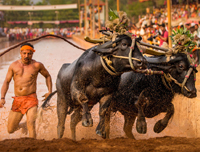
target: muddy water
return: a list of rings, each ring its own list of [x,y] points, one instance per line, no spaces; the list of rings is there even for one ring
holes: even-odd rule
[[[6,41],[4,42],[0,42],[0,50],[5,49],[9,47],[18,43],[20,42],[18,41]]]

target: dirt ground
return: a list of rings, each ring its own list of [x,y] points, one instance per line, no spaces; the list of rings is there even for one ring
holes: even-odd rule
[[[0,141],[0,151],[3,152],[39,152],[52,152],[52,151],[56,152],[60,151],[65,152],[63,151],[90,152],[108,152],[112,151],[117,152],[125,152],[132,151],[136,152],[151,151],[155,152],[156,151],[176,151],[185,152],[200,151],[200,138],[195,138],[197,139],[192,138],[172,137],[161,137],[157,138],[154,138],[146,140],[137,140],[122,138],[111,139],[103,140],[87,139],[83,139],[79,141],[74,141],[70,139],[66,138],[60,139],[54,139],[49,141],[43,140],[38,140],[29,138],[11,139]]]

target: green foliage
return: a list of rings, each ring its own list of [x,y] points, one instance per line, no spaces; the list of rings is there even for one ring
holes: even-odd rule
[[[187,28],[181,28],[176,31],[174,30],[173,29],[171,38],[173,43],[174,44],[176,45],[174,46],[180,45],[184,46],[186,51],[188,52],[192,52],[192,51],[196,45],[197,45],[195,41],[193,41],[194,39],[194,35],[188,30],[187,29]]]
[[[152,1],[146,1],[148,2],[139,3],[133,2],[132,4],[128,5],[128,10],[127,8],[128,12],[127,12],[129,16],[134,16],[137,20],[139,15],[143,15],[146,14],[146,8],[149,7],[151,12],[152,12],[153,5]]]
[[[117,18],[119,18],[118,14],[116,13],[111,9],[110,8],[109,15],[109,20],[112,21],[116,19]]]

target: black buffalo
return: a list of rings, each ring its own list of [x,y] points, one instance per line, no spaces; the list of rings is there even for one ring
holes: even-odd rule
[[[139,133],[146,133],[147,129],[146,121],[144,117],[151,118],[157,115],[162,112],[166,112],[165,117],[157,122],[154,127],[154,132],[159,133],[166,128],[168,122],[174,113],[174,107],[172,103],[172,99],[174,98],[175,93],[180,93],[189,98],[196,97],[195,78],[195,72],[197,72],[195,67],[191,67],[186,54],[177,54],[176,57],[163,66],[163,65],[156,66],[156,67],[165,71],[165,74],[170,74],[173,80],[169,81],[164,76],[158,75],[147,75],[133,72],[129,72],[122,74],[118,90],[115,94],[111,106],[111,110],[115,112],[118,111],[123,115],[125,120],[123,129],[129,138],[134,138],[132,132],[132,128],[137,116],[136,128]],[[186,82],[184,87],[182,88],[179,86],[184,80],[190,68],[192,72]],[[149,68],[156,68],[150,64]]]
[[[72,137],[75,141],[76,137],[75,130],[77,124],[82,120],[82,126],[90,127],[94,124],[91,116],[90,111],[94,105],[98,102],[100,103],[99,116],[100,114],[100,120],[99,124],[96,129],[96,133],[100,135],[105,138],[110,138],[104,133],[106,132],[105,119],[105,114],[110,104],[111,99],[113,94],[117,89],[120,81],[120,77],[123,72],[131,71],[132,69],[129,62],[130,60],[126,59],[116,58],[110,55],[115,55],[119,56],[128,57],[131,49],[130,48],[132,42],[131,38],[125,35],[122,35],[117,37],[117,38],[114,42],[110,41],[103,44],[89,49],[82,54],[79,59],[78,59],[71,64],[64,64],[61,68],[58,74],[56,82],[57,94],[57,107],[58,123],[57,130],[58,138],[62,138],[64,131],[65,122],[67,114],[74,112],[71,116],[70,126],[72,134]],[[131,56],[141,60],[140,61],[134,60],[132,62],[135,68],[143,67],[146,60],[145,60],[137,46],[136,42],[134,45],[134,49]],[[107,72],[102,65],[100,58],[101,55],[107,56],[112,61],[112,65],[117,73],[117,75],[112,75]],[[50,98],[47,99],[42,106],[44,108],[48,102]],[[112,47],[115,42],[116,46]],[[52,93],[50,97],[53,95]]]

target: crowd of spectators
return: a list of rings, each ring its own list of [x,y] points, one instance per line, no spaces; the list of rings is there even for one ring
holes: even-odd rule
[[[162,8],[160,8],[154,9],[153,13],[152,14],[148,13],[139,18],[139,22],[131,27],[130,32],[134,34],[143,38],[143,41],[152,44],[161,46],[163,42],[168,42],[168,17],[167,10],[166,6]],[[182,27],[182,28],[186,27],[189,30],[194,34],[196,38],[195,40],[199,43],[198,39],[198,35],[200,38],[199,31],[200,11],[200,7],[195,4],[197,3],[192,3],[189,5],[173,5],[171,10],[172,28],[174,30],[176,30]]]
[[[141,36],[143,41],[147,43],[149,43],[153,45],[162,46],[163,42],[166,42],[168,45],[168,17],[167,10],[166,6],[158,9],[154,9],[154,12],[151,14],[147,13],[147,14],[141,17],[139,17],[139,22],[131,27],[130,32],[136,35],[137,36]],[[200,5],[195,5],[198,3],[192,3],[189,5],[173,5],[171,11],[172,26],[172,30],[177,30],[181,28],[187,28],[191,33],[194,37],[194,42],[195,40],[197,44],[193,50],[192,54],[197,58],[194,60],[199,60],[200,36]],[[200,61],[196,61],[197,64]]]
[[[72,35],[76,33],[79,33],[80,31],[78,27],[66,28],[45,28],[47,29],[39,28],[27,28],[29,27],[23,28],[18,28],[20,27],[12,28],[1,28],[0,26],[0,34],[2,37],[6,37],[6,35],[9,39],[9,41],[23,41],[23,40],[35,38],[43,35],[50,34],[58,35],[62,36],[66,38],[71,38]]]

